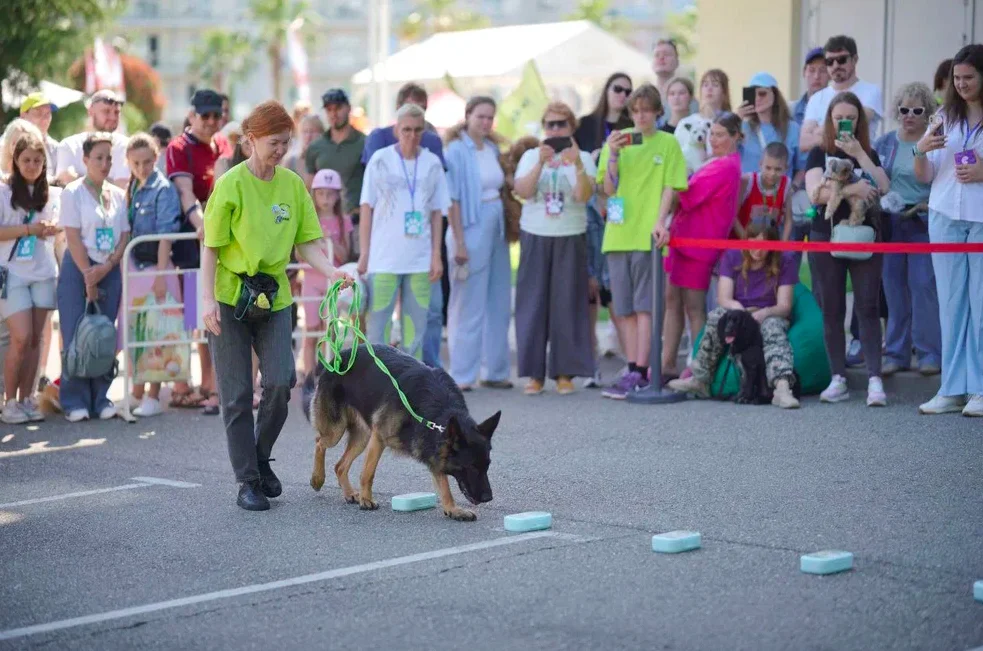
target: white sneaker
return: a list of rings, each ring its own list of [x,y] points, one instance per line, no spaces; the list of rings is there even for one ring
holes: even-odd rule
[[[22,410],[27,416],[30,422],[41,422],[45,420],[45,417],[39,408],[36,398],[33,396],[27,400],[22,402],[20,406]]]
[[[88,420],[90,417],[88,410],[81,408],[73,410],[66,415],[66,420],[73,423],[82,422],[80,421]]]
[[[11,399],[6,402],[0,415],[0,420],[7,424],[22,424],[30,421],[30,417],[23,409],[20,403],[13,399]]]
[[[868,385],[868,393],[866,403],[868,407],[877,406],[882,407],[887,405],[886,394],[884,390],[882,378],[875,376],[869,378]]]
[[[596,371],[592,377],[585,378],[582,385],[584,389],[593,388],[601,388],[602,382],[600,371]]]
[[[99,414],[99,420],[109,420],[115,418],[117,414],[115,405],[111,401],[107,406],[102,409]]]
[[[132,410],[133,415],[140,417],[150,417],[160,415],[163,411],[159,400],[149,397],[144,397],[139,406]]]
[[[849,399],[849,392],[845,377],[838,375],[833,375],[830,385],[820,394],[820,401],[827,403],[838,403]]]
[[[918,410],[920,414],[927,415],[936,415],[961,412],[967,404],[965,396],[944,396],[940,394],[935,396],[929,401],[919,406]]]
[[[983,394],[976,394],[971,396],[962,411],[962,415],[969,417],[983,417]]]
[[[799,400],[795,398],[787,379],[779,379],[776,383],[773,394],[772,404],[783,409],[796,409],[800,408],[800,404]]]

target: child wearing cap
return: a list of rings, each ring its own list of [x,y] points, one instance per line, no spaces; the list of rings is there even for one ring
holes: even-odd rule
[[[311,187],[311,191],[320,224],[325,237],[326,248],[325,254],[337,268],[348,261],[352,235],[354,229],[350,216],[346,213],[342,192],[343,188],[340,175],[334,169],[322,169],[314,176]],[[328,278],[311,269],[304,270],[302,286],[303,303],[305,314],[305,328],[307,332],[323,330],[324,326],[319,313],[320,301],[326,295],[328,288]],[[303,349],[304,371],[309,374],[315,368],[317,341],[313,338],[305,338]]]

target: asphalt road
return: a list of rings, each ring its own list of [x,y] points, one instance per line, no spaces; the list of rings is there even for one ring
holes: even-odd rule
[[[980,421],[959,417],[917,417],[914,406],[926,395],[896,395],[887,409],[868,410],[860,400],[830,407],[808,399],[800,412],[708,402],[648,407],[604,401],[596,392],[526,398],[518,388],[510,392],[476,391],[467,400],[479,420],[501,407],[505,415],[495,438],[491,476],[496,499],[480,508],[477,523],[451,522],[434,510],[402,515],[387,508],[393,494],[432,490],[427,472],[412,462],[385,454],[375,483],[382,509],[366,513],[343,503],[333,484],[316,494],[309,486],[314,436],[295,408],[274,453],[285,491],[269,513],[248,513],[238,509],[219,419],[178,411],[136,424],[45,422],[37,430],[0,426],[0,648],[85,649],[755,649],[969,649],[983,645],[983,604],[973,600],[972,583],[983,578],[983,432]],[[840,548],[855,553],[855,570],[826,578],[799,572],[800,553]],[[702,550],[673,556],[652,553],[650,535],[677,528],[702,532]],[[528,510],[552,511],[555,526],[547,535],[521,536],[503,531],[503,515]],[[151,484],[159,478],[191,485]]]

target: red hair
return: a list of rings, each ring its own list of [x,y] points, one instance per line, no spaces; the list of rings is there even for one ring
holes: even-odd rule
[[[271,100],[257,105],[241,123],[242,134],[258,138],[285,132],[294,132],[294,122],[291,116],[279,102]]]

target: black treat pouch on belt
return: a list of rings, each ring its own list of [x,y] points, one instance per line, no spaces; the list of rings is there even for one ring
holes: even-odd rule
[[[268,322],[272,316],[272,307],[275,302],[279,287],[276,279],[268,274],[258,273],[252,276],[240,274],[241,283],[239,296],[234,309],[234,317],[241,322],[258,323]]]

